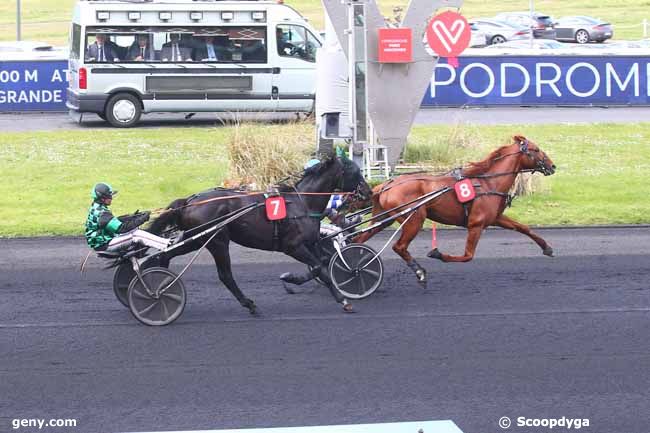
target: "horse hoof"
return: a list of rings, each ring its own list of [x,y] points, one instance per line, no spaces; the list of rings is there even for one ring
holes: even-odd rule
[[[442,260],[442,253],[436,248],[434,249],[432,249],[427,255],[427,257],[433,258],[435,259]]]
[[[550,257],[554,257],[554,252],[552,247],[548,246],[543,250],[543,254],[546,256]]]
[[[283,283],[296,284],[296,279],[294,275],[288,272],[281,275],[280,278],[283,282]],[[285,289],[286,292],[290,294],[295,294],[295,292],[291,289],[284,285]]]
[[[254,316],[258,316],[259,314],[259,313],[258,309],[256,305],[253,305],[248,307],[249,311],[250,314]]]
[[[354,311],[351,303],[345,303],[343,306],[343,311],[346,313],[353,313],[356,311]]]
[[[282,284],[284,289],[286,292],[287,293],[291,295],[295,295],[296,293],[294,289],[289,286],[288,286],[284,280],[282,280]]]
[[[248,309],[250,314],[255,315],[256,315],[257,311],[257,307],[253,300],[246,298],[241,303],[242,307]]]

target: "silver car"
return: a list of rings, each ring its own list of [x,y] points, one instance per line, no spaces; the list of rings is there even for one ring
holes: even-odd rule
[[[558,40],[573,41],[581,44],[585,44],[591,41],[602,42],[613,37],[613,29],[611,24],[602,20],[586,16],[571,16],[561,18],[555,23],[556,37]]]
[[[498,20],[486,18],[479,18],[471,21],[474,26],[485,34],[487,45],[493,45],[515,40],[528,39],[530,38],[530,29]]]
[[[472,22],[470,22],[471,33],[471,37],[469,47],[483,47],[489,44],[486,33],[477,26]]]
[[[556,39],[556,32],[553,25],[553,21],[550,16],[535,12],[531,16],[530,12],[507,12],[505,13],[501,13],[495,16],[495,19],[501,20],[512,24],[534,29],[533,30],[533,34],[534,38],[545,39]]]

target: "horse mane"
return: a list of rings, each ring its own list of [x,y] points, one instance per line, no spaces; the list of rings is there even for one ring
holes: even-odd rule
[[[500,147],[493,151],[482,160],[475,162],[471,162],[465,167],[463,167],[463,176],[469,176],[483,174],[489,170],[494,164],[496,159],[503,155],[505,150],[511,146],[511,143]]]
[[[291,175],[285,180],[278,182],[277,187],[280,192],[292,191],[303,181],[307,179],[320,176],[329,166],[333,162],[337,159],[336,155],[332,155],[321,160],[321,162],[311,167],[305,169],[298,175]]]

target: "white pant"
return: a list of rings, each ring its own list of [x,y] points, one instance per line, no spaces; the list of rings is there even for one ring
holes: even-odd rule
[[[113,252],[122,250],[128,247],[134,243],[138,243],[155,249],[162,250],[168,246],[170,242],[170,239],[163,238],[152,234],[143,230],[136,229],[119,236],[110,241],[105,251]]]
[[[320,232],[321,236],[327,236],[337,232],[341,232],[341,228],[335,225],[326,223],[321,223],[320,228]]]

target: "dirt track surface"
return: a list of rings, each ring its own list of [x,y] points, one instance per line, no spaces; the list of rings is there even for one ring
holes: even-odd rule
[[[183,317],[166,328],[141,326],[112,296],[110,271],[103,271],[95,258],[82,277],[77,268],[86,250],[81,239],[25,240],[0,240],[0,378],[0,431],[11,431],[12,418],[76,418],[77,429],[44,429],[39,431],[96,433],[337,424],[452,419],[465,433],[497,433],[499,417],[560,418],[590,418],[589,433],[646,433],[650,420],[649,288],[650,228],[628,229],[543,230],[539,233],[553,244],[557,258],[546,258],[529,240],[517,234],[496,230],[486,232],[472,264],[444,264],[425,258],[431,239],[425,231],[411,249],[429,273],[429,289],[421,290],[410,270],[389,250],[385,254],[386,274],[382,289],[367,300],[355,303],[357,314],[344,315],[323,288],[309,282],[298,295],[286,295],[277,277],[281,272],[302,269],[283,255],[233,248],[234,273],[241,287],[261,307],[261,317],[249,316],[216,279],[210,256],[202,256],[184,279],[190,297]],[[457,253],[463,250],[464,231],[439,231],[440,249]],[[549,430],[511,427],[512,432],[540,432]],[[375,246],[387,237],[379,237],[370,243]]]

